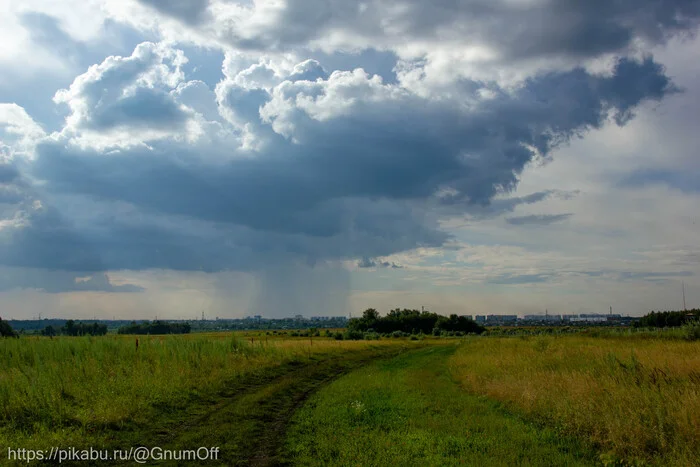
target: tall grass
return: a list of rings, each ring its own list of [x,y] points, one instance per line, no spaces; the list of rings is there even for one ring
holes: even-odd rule
[[[52,442],[69,442],[81,445],[93,434],[99,434],[103,428],[118,429],[126,424],[143,422],[157,409],[182,407],[193,397],[199,397],[223,387],[226,383],[264,372],[293,360],[327,357],[350,350],[382,345],[390,345],[392,341],[368,342],[341,342],[324,339],[274,339],[254,338],[253,342],[231,333],[220,334],[152,337],[140,336],[137,350],[134,336],[77,337],[0,339],[0,445],[20,445],[27,448]]]
[[[600,338],[572,335],[557,337],[486,338],[468,340],[451,359],[452,375],[469,390],[506,402],[510,408],[540,422],[554,427],[562,433],[588,440],[602,452],[601,461],[606,464],[623,463],[655,463],[669,465],[700,465],[700,342],[651,338],[631,339],[627,336]]]

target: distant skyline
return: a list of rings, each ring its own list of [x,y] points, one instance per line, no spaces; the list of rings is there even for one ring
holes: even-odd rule
[[[193,1],[121,0],[69,1],[11,0],[0,6],[0,269],[0,316],[7,318],[47,317],[117,319],[221,317],[359,314],[363,309],[426,308],[443,314],[566,314],[614,312],[637,317],[652,310],[683,309],[683,282],[687,309],[700,307],[700,38],[700,3],[685,0],[586,2],[559,0],[508,0],[451,2],[298,0]]]

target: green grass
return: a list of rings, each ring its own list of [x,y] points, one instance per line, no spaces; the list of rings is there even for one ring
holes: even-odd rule
[[[128,437],[128,433],[144,433],[160,419],[204,403],[216,403],[220,392],[232,387],[245,386],[248,381],[282,374],[292,365],[306,365],[323,360],[344,359],[346,355],[373,348],[378,350],[405,345],[408,341],[396,342],[391,340],[350,342],[319,338],[269,338],[262,336],[243,336],[230,333],[171,336],[140,336],[138,351],[135,336],[121,336],[0,339],[0,446],[19,446],[29,449],[40,449],[53,446],[113,446],[125,437],[138,442],[140,437]]]
[[[386,362],[377,362],[355,371],[335,381],[313,396],[295,416],[287,440],[288,456],[299,465],[591,465],[592,454],[570,439],[563,439],[550,430],[539,428],[505,412],[497,402],[466,392],[453,381],[448,368],[448,361],[457,345],[447,344],[409,352]]]

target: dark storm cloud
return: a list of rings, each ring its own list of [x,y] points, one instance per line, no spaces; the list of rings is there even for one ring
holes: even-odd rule
[[[210,2],[202,0],[196,2],[140,0],[168,15],[200,28],[205,35],[212,30],[215,37],[236,47],[261,50],[283,50],[305,45],[314,41],[327,44],[331,41],[360,48],[392,49],[413,42],[439,46],[439,42],[465,45],[484,44],[494,48],[507,60],[546,56],[593,57],[608,53],[619,53],[632,47],[635,41],[643,40],[651,44],[662,43],[674,34],[694,31],[700,17],[700,3],[695,0],[556,0],[521,3],[478,0],[474,1],[370,0],[361,4],[339,0],[288,0],[275,7],[242,3],[234,10],[231,5],[222,4],[218,16],[211,15],[204,19]]]
[[[142,287],[130,284],[116,285],[111,283],[108,276],[104,273],[88,274],[84,276],[72,272],[58,271],[53,271],[42,269],[12,268],[0,268],[0,292],[19,288],[26,289],[37,289],[49,293],[78,292],[99,292],[122,293],[132,293],[145,291]]]
[[[379,267],[384,268],[401,269],[404,267],[392,262],[388,262],[386,261],[382,262],[378,262],[373,259],[367,257],[363,257],[357,264],[358,268],[372,268]]]
[[[506,218],[506,223],[513,225],[548,225],[565,220],[572,216],[571,212],[562,214],[548,215],[531,215]]]
[[[207,15],[207,9],[210,3],[210,0],[138,0],[142,3],[153,8],[157,11],[166,15],[180,20],[188,24],[196,24],[203,20]]]
[[[229,269],[249,270],[282,258],[302,258],[307,262],[364,257],[380,257],[422,246],[440,246],[450,238],[440,228],[429,208],[439,206],[446,212],[489,216],[511,211],[518,204],[535,202],[556,194],[545,191],[519,198],[491,199],[514,188],[524,167],[534,157],[533,146],[542,154],[591,128],[601,127],[609,114],[627,113],[643,100],[658,99],[674,89],[660,67],[648,59],[642,62],[620,59],[611,78],[592,75],[580,69],[532,77],[516,94],[502,93],[467,112],[447,101],[434,102],[401,92],[361,74],[335,74],[324,81],[285,81],[265,100],[265,120],[257,124],[268,129],[265,150],[252,157],[217,158],[235,154],[236,149],[163,141],[104,153],[61,141],[46,141],[38,146],[35,160],[28,165],[28,174],[42,181],[40,197],[48,208],[30,215],[30,226],[5,234],[0,257],[5,265],[38,267],[44,266],[79,271],[156,268],[214,271]],[[132,206],[132,214],[107,216],[114,202]],[[95,206],[81,207],[65,203],[69,196],[93,200]],[[225,104],[245,107],[246,103],[223,99]],[[115,75],[117,84],[124,81],[120,74]],[[219,161],[208,163],[205,154]],[[144,123],[152,110],[145,109]],[[252,107],[243,113],[250,118]],[[285,136],[269,130],[270,125]]]
[[[16,167],[8,161],[3,161],[0,157],[0,184],[8,184],[14,180],[19,177],[19,173]]]

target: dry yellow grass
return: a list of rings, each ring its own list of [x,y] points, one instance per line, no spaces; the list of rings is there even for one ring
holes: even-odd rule
[[[700,343],[657,339],[604,338],[563,336],[526,338],[478,338],[468,340],[452,358],[451,367],[454,377],[467,389],[505,402],[508,407],[533,419],[556,427],[561,433],[589,440],[602,451],[601,460],[608,464],[619,462],[631,464],[649,462],[670,465],[700,465]]]

